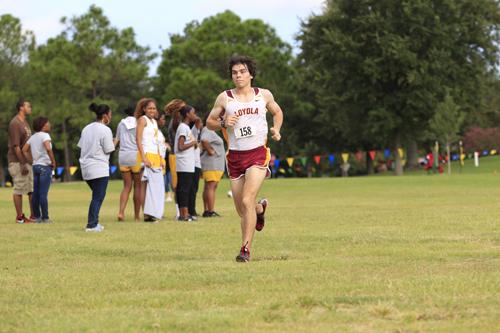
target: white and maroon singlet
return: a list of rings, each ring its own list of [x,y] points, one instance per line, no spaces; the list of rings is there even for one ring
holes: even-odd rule
[[[267,141],[268,127],[266,116],[266,104],[260,88],[253,88],[254,94],[254,98],[249,102],[239,102],[231,90],[226,90],[227,102],[225,108],[226,115],[237,115],[238,119],[233,128],[228,128],[227,131],[229,149],[240,151],[249,150],[265,145]]]

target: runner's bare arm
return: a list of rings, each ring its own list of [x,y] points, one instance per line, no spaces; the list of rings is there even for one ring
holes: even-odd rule
[[[270,129],[271,135],[273,140],[278,141],[282,138],[280,132],[282,126],[283,120],[283,112],[280,106],[276,102],[272,94],[269,90],[263,89],[263,95],[266,102],[266,106],[273,116],[273,125]]]
[[[209,115],[206,122],[206,126],[211,130],[219,130],[222,128],[221,123],[221,115],[224,111],[225,103],[225,98],[224,93],[220,93],[222,94],[219,94],[215,102],[214,106]]]

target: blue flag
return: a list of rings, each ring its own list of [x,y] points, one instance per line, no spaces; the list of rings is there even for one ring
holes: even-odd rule
[[[280,161],[277,157],[274,162],[274,167],[277,168],[278,168],[280,164]]]
[[[386,159],[390,157],[391,153],[391,150],[389,149],[385,149],[384,152],[384,158],[386,158]]]
[[[64,169],[64,167],[57,167],[56,173],[58,177],[59,176],[63,173]]]

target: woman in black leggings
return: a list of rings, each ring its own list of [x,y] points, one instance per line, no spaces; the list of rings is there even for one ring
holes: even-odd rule
[[[174,146],[174,150],[176,157],[176,169],[178,178],[178,182],[176,192],[177,201],[179,206],[180,215],[178,219],[180,221],[193,221],[188,209],[190,198],[192,195],[193,187],[193,183],[195,175],[195,150],[198,146],[197,140],[193,135],[191,130],[189,124],[197,119],[194,107],[185,104],[179,111],[181,118],[181,123],[177,126]]]

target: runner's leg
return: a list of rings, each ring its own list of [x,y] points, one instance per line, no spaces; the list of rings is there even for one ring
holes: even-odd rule
[[[250,250],[255,230],[257,216],[256,215],[256,198],[266,176],[267,170],[255,167],[252,167],[247,170],[245,174],[245,179],[240,196],[242,213],[242,245],[244,245]]]

